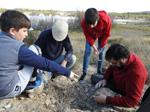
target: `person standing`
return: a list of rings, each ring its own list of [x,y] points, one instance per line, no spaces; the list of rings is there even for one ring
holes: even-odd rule
[[[83,62],[83,73],[80,78],[79,81],[80,83],[84,83],[85,81],[86,76],[89,63],[90,59],[91,51],[92,53],[92,47],[93,49],[95,54],[98,55],[98,60],[97,73],[102,73],[102,67],[104,56],[105,48],[107,43],[107,39],[109,38],[111,34],[110,35],[111,27],[111,20],[110,18],[105,11],[98,11],[94,8],[90,8],[86,10],[85,15],[85,16],[82,21],[81,24],[83,31],[84,34],[86,39],[85,50]],[[98,48],[96,47],[95,42],[98,38]]]

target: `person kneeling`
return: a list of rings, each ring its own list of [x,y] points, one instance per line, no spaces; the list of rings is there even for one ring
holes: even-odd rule
[[[103,78],[97,77],[99,76],[94,76],[92,75],[91,79],[92,83],[96,84],[95,87],[97,88],[103,86],[108,86],[113,90],[116,92],[120,93],[122,96],[123,97],[116,97],[106,96],[102,94],[101,94],[98,96],[93,96],[96,101],[102,103],[109,104],[117,106],[128,107],[134,107],[139,103],[139,99],[140,99],[142,95],[142,91],[144,87],[145,82],[148,76],[147,70],[146,69],[143,63],[137,55],[129,51],[127,48],[120,44],[116,43],[115,43],[111,45],[106,52],[105,58],[108,62],[109,60],[110,65],[106,71]]]

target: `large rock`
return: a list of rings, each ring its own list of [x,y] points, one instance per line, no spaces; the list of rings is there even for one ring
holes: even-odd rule
[[[102,87],[98,89],[95,93],[95,95],[98,95],[100,93],[105,94],[103,95],[110,96],[114,97],[118,94],[114,92],[108,88]]]
[[[78,81],[76,80],[72,80],[66,77],[67,76],[60,76],[62,75],[58,76],[57,77],[53,79],[53,82],[54,86],[58,87],[60,89],[64,89],[73,84]]]

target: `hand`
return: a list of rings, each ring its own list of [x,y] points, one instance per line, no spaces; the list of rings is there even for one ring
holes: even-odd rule
[[[75,80],[75,78],[79,78],[79,76],[73,72],[71,71],[69,78],[72,80]]]
[[[66,68],[67,61],[65,60],[63,60],[61,64],[61,66],[65,67]]]
[[[95,85],[95,88],[102,87],[100,86],[105,86],[107,83],[108,82],[104,79],[100,81]]]
[[[40,69],[37,70],[42,73],[44,72],[44,71]]]
[[[95,45],[93,45],[93,50],[95,54],[99,54],[99,52]]]
[[[101,93],[97,96],[93,96],[94,100],[98,101],[97,102],[105,104],[106,102],[106,96],[103,94]]]
[[[103,51],[100,49],[98,49],[98,52],[101,53]]]

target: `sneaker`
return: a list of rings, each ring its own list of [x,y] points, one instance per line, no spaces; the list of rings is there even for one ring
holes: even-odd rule
[[[32,83],[31,85],[30,82],[27,86],[25,91],[26,95],[30,97],[31,98],[32,98],[36,95],[34,94],[37,94],[43,91],[44,87],[44,83],[42,81],[38,76],[37,79],[34,84]],[[33,84],[33,85],[32,86],[32,84]]]
[[[59,77],[59,74],[53,73],[52,72],[52,77],[51,78],[53,79],[57,77],[58,75]]]
[[[86,75],[86,73],[83,73],[80,78],[79,81],[81,83],[85,83]]]
[[[94,83],[94,85],[98,83],[99,81],[103,79],[103,75],[101,74],[95,73],[97,74],[92,74],[91,77],[91,81],[93,85]]]
[[[98,72],[94,74],[97,75],[95,74],[99,75],[101,75],[105,74],[101,71],[96,71]]]

